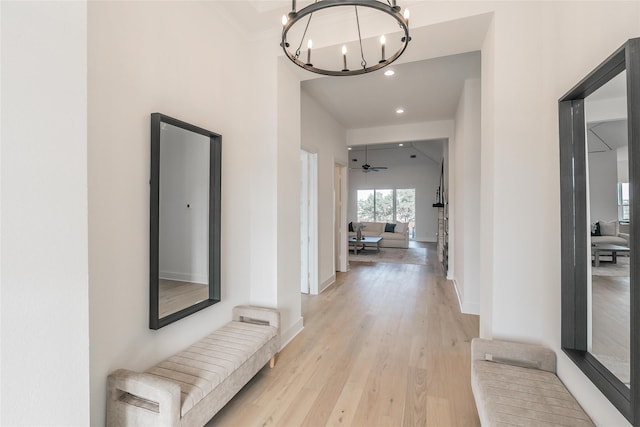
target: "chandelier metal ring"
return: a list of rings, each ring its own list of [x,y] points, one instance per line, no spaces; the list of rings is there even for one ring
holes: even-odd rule
[[[411,38],[409,34],[408,20],[401,12],[401,8],[395,4],[395,0],[393,1],[393,5],[384,3],[377,0],[319,0],[309,5],[298,11],[295,11],[295,0],[293,0],[293,10],[286,15],[286,22],[283,21],[282,39],[280,44],[284,52],[289,59],[298,66],[306,70],[323,75],[334,76],[350,76],[363,74],[375,71],[385,67],[393,62],[403,54],[406,49]],[[401,40],[401,47],[392,55],[380,61],[376,61],[375,65],[368,66],[364,58],[361,64],[362,68],[351,70],[346,69],[340,70],[330,70],[313,66],[311,63],[305,63],[299,59],[300,54],[299,47],[297,53],[292,53],[289,49],[290,45],[287,40],[287,35],[290,29],[303,18],[321,10],[333,7],[341,7],[343,6],[358,6],[370,8],[384,13],[392,17],[396,20],[404,34]],[[362,51],[362,40],[360,40],[360,47]]]

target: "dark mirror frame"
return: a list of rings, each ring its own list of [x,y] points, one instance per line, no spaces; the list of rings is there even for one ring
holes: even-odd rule
[[[160,113],[151,113],[151,143],[150,218],[150,302],[149,321],[150,329],[156,330],[201,310],[216,303],[221,300],[220,284],[221,278],[220,270],[221,214],[221,135],[215,133]],[[209,208],[209,295],[208,299],[159,319],[159,206],[160,184],[160,131],[162,122],[208,137],[210,141]]]
[[[640,215],[640,37],[628,41],[559,100],[561,208],[561,255],[562,259],[561,322],[561,345],[563,350],[584,373],[632,424],[640,424],[640,303],[640,293],[637,287],[640,283],[640,227],[636,227],[635,217]],[[626,70],[627,96],[630,202],[630,345],[630,389],[587,351],[587,248],[589,244],[587,217],[587,180],[584,99],[617,75]]]

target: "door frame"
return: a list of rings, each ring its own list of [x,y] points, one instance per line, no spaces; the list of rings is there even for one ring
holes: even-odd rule
[[[339,203],[340,207],[339,212],[334,204],[334,216],[334,251],[338,251],[334,255],[334,271],[344,272],[348,272],[348,232],[347,228],[348,204],[348,173],[347,166],[339,162],[334,159],[334,203]],[[335,182],[336,175],[339,175],[339,181]]]
[[[318,295],[318,220],[317,216],[318,196],[318,154],[302,149],[300,150],[301,162],[301,189],[300,193],[301,197],[300,204],[301,226],[301,267],[300,284],[301,292],[305,293],[304,289],[308,288],[308,293],[314,295]],[[305,273],[303,268],[306,264],[307,269],[308,287],[304,282],[303,277]],[[302,228],[306,222],[306,233]],[[307,261],[306,263],[302,261],[305,257],[305,253]],[[305,241],[308,245],[305,249],[304,245]],[[304,234],[308,236],[304,240]],[[303,217],[306,211],[306,218]],[[306,196],[306,200],[302,199]],[[305,205],[307,209],[303,209]]]

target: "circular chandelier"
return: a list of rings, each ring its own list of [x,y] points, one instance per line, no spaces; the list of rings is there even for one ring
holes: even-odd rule
[[[287,57],[296,65],[306,70],[323,75],[336,76],[352,76],[376,71],[392,63],[402,55],[411,39],[408,26],[409,18],[409,10],[405,9],[403,13],[395,0],[389,0],[385,2],[377,0],[318,0],[296,12],[296,0],[292,0],[292,11],[282,17],[282,23],[283,27],[281,45]],[[314,13],[334,7],[342,7],[355,15],[355,25],[357,30],[360,64],[353,69],[348,68],[347,45],[342,46],[341,53],[342,59],[336,52],[335,69],[330,69],[320,66],[313,66],[312,55],[313,41],[307,36]],[[385,50],[388,44],[387,36],[381,35],[379,48],[380,56],[370,63],[366,61],[361,34],[360,19],[358,11],[359,7],[372,9],[390,16],[396,21],[402,31],[399,48],[387,58]],[[306,17],[299,43],[288,42],[287,36],[290,30]],[[302,46],[306,39],[306,56],[301,51]]]

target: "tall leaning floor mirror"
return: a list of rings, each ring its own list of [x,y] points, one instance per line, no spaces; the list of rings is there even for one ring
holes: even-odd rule
[[[640,424],[640,291],[640,268],[640,227],[636,227],[635,217],[640,216],[640,81],[640,39],[630,39],[559,100],[561,196],[562,316],[562,348],[569,357],[632,424]]]

